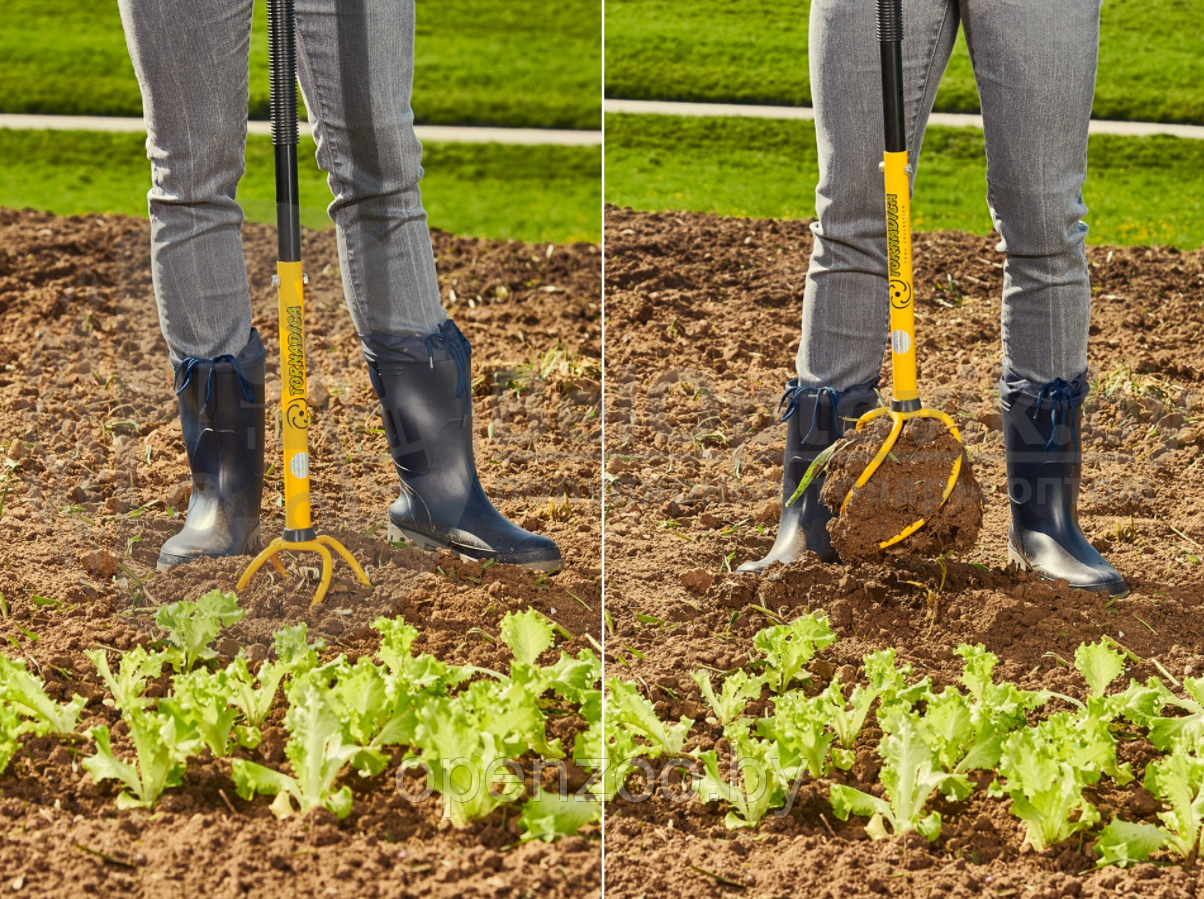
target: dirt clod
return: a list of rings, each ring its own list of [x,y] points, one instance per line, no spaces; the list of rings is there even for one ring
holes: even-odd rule
[[[885,442],[892,427],[890,418],[882,415],[860,430],[846,433],[847,444],[833,457],[827,471],[821,498],[838,515],[827,525],[834,546],[843,562],[854,563],[890,555],[937,556],[947,552],[961,553],[973,547],[982,523],[982,496],[969,459],[962,446],[938,420],[914,418],[906,423],[889,455],[863,487],[854,489],[854,484]],[[878,546],[922,518],[927,522],[907,538],[884,550]],[[942,505],[941,499],[959,455],[963,463],[953,492]],[[841,512],[841,505],[852,490],[852,495]]]
[[[95,577],[106,579],[113,576],[117,570],[117,561],[113,554],[104,550],[95,550],[86,556],[84,562],[86,570]]]
[[[710,588],[714,580],[714,576],[700,567],[682,572],[680,576],[681,582],[686,589],[692,593],[697,594],[703,594]]]

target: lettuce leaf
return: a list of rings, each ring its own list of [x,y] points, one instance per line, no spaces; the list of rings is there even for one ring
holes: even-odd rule
[[[76,694],[69,702],[61,705],[47,695],[43,680],[27,671],[23,660],[11,660],[0,654],[0,707],[7,705],[15,712],[31,720],[32,725],[29,729],[40,735],[49,734],[64,736],[74,734],[87,699]]]
[[[594,798],[571,795],[565,796],[539,788],[535,796],[524,803],[518,824],[524,831],[522,842],[538,839],[548,842],[567,836],[575,835],[580,828],[601,821],[602,804]]]
[[[217,654],[210,646],[223,627],[227,627],[242,619],[244,614],[239,606],[236,594],[215,589],[203,595],[196,601],[180,601],[160,608],[155,614],[155,623],[167,631],[166,638],[175,650],[172,660],[173,667],[180,671],[191,671],[198,661],[214,658]]]
[[[804,667],[812,658],[817,651],[834,643],[837,637],[830,627],[827,615],[820,610],[803,616],[790,623],[766,628],[754,635],[753,645],[765,658],[767,683],[774,692],[783,694],[804,672]]]
[[[1155,825],[1142,823],[1132,823],[1114,818],[1100,833],[1095,845],[1095,850],[1101,857],[1098,866],[1117,865],[1123,868],[1135,863],[1147,861],[1150,855],[1167,843],[1167,833]]]

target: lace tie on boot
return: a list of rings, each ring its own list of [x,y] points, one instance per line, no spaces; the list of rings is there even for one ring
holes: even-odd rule
[[[1069,422],[1071,441],[1077,457],[1078,451],[1077,431],[1075,409],[1075,395],[1071,385],[1059,377],[1043,387],[1038,394],[1032,415],[1033,421],[1038,421],[1045,401],[1049,401],[1051,416],[1051,431],[1045,446],[1047,452],[1053,451],[1058,445],[1058,427]]]
[[[800,441],[800,445],[805,445],[818,425],[818,418],[820,406],[820,396],[827,395],[831,405],[834,421],[839,421],[839,395],[835,389],[827,386],[821,387],[800,386],[796,387],[788,387],[781,399],[778,406],[780,412],[784,404],[787,408],[778,420],[785,422],[789,420],[797,410],[799,399],[805,397],[815,397],[810,428]]]
[[[207,411],[212,403],[215,371],[220,362],[229,362],[233,368],[240,393],[248,403],[254,403],[254,394],[250,383],[241,364],[236,357],[230,354],[224,354],[207,361],[196,357],[186,357],[175,370],[175,379],[180,381],[179,387],[174,391],[177,396],[183,393],[191,383],[196,367],[203,364],[210,364],[206,387],[204,407]]]

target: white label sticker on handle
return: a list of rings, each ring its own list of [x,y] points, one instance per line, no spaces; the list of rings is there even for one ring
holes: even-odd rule
[[[895,330],[892,334],[892,344],[893,352],[900,355],[907,353],[911,347],[911,340],[909,334],[903,330]]]
[[[293,455],[290,461],[290,469],[293,475],[299,479],[304,479],[308,477],[309,471],[309,458],[307,452],[298,452]]]

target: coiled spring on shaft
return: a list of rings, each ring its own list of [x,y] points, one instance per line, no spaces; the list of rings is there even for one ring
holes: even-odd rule
[[[270,100],[272,141],[274,145],[294,145],[298,144],[296,89],[296,58],[294,12],[293,0],[269,0],[267,9],[270,56]]]

